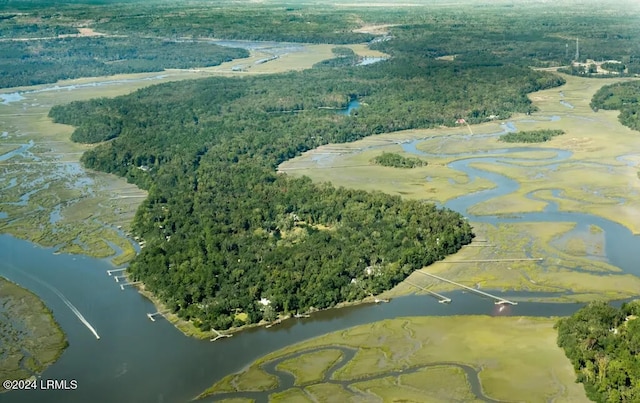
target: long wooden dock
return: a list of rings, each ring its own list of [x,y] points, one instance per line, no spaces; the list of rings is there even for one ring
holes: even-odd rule
[[[107,273],[110,277],[113,273],[118,272],[125,271],[126,269],[127,268],[123,268],[119,269],[115,269],[107,270]]]
[[[510,301],[505,299],[488,293],[477,289],[472,288],[456,282],[444,278],[427,272],[419,271],[418,269],[417,273],[423,274],[423,275],[438,279],[438,280],[450,283],[473,292],[489,297],[496,300],[495,304],[505,304],[517,305],[517,302]]]
[[[467,260],[463,260],[441,261],[444,263],[490,263],[509,262],[532,261],[543,261],[545,258],[508,258],[506,259],[485,259]],[[480,246],[485,246],[483,245],[477,245]]]
[[[439,303],[450,303],[451,299],[444,296],[433,291],[429,290],[424,287],[418,285],[407,280],[405,280],[406,283],[412,286],[428,293],[433,296],[437,298]]]

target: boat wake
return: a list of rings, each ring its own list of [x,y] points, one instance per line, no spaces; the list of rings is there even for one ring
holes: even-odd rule
[[[78,318],[94,335],[98,340],[101,338],[93,326],[89,323],[75,306],[55,287],[22,270],[20,270],[23,274],[35,281],[46,287],[56,294]]]

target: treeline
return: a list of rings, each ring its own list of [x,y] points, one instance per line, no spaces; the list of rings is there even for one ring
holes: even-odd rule
[[[525,131],[510,133],[500,136],[499,141],[511,143],[537,143],[549,141],[553,137],[561,135],[565,133],[563,130],[541,129],[542,130]]]
[[[454,125],[457,117],[480,121],[490,113],[506,116],[513,111],[529,111],[532,107],[525,93],[561,84],[563,80],[551,74],[513,66],[478,66],[471,64],[435,62],[413,57],[398,57],[387,62],[370,66],[339,69],[320,69],[277,75],[236,78],[217,77],[152,86],[119,98],[75,103],[50,110],[56,122],[71,123],[79,127],[74,139],[92,142],[112,139],[85,153],[81,161],[88,167],[121,175],[149,190],[149,196],[138,211],[133,225],[148,244],[130,266],[130,272],[174,311],[205,329],[242,325],[244,314],[250,324],[270,315],[257,301],[268,298],[276,312],[293,312],[326,307],[391,288],[414,270],[454,252],[473,238],[470,226],[459,214],[416,201],[408,201],[382,194],[334,188],[276,174],[274,169],[282,162],[323,143],[352,141],[376,133],[409,128]],[[353,96],[367,103],[353,116],[344,116],[322,107],[344,107]],[[284,114],[269,111],[296,109],[304,113]]]
[[[354,66],[359,62],[359,58],[352,49],[344,47],[337,47],[332,49],[332,51],[336,57],[334,58],[325,60],[314,64],[313,68],[326,67],[347,67]]]
[[[376,36],[369,34],[352,32],[360,25],[354,21],[359,17],[352,13],[318,9],[305,6],[299,7],[240,7],[236,5],[196,7],[191,8],[170,6],[165,5],[163,18],[157,18],[158,10],[135,7],[132,13],[114,12],[107,16],[102,15],[100,21],[95,26],[97,30],[118,34],[126,34],[145,32],[151,35],[171,38],[176,37],[213,38],[292,42],[313,43],[327,43],[342,44],[368,42]]]
[[[627,66],[629,74],[640,73],[640,34],[636,28],[636,15],[626,12],[624,5],[612,5],[613,11],[597,13],[587,9],[579,10],[565,3],[552,4],[519,3],[506,13],[502,5],[463,8],[457,5],[439,7],[422,14],[416,7],[411,15],[403,18],[404,25],[391,28],[394,41],[376,43],[373,47],[388,53],[403,52],[434,58],[447,55],[472,56],[478,52],[490,53],[493,59],[515,64],[531,66],[560,66],[569,64],[575,57],[575,38],[579,38],[581,62],[589,58],[595,60],[621,60]]]
[[[0,15],[0,38],[32,38],[55,37],[59,35],[70,34],[77,34],[79,30],[69,27],[57,25],[43,27],[33,23],[29,24],[13,24],[5,22]]]
[[[593,110],[603,109],[608,110],[620,110],[619,120],[622,124],[635,130],[640,130],[640,81],[630,81],[628,82],[618,83],[602,87],[594,95],[590,104]]]
[[[375,164],[389,167],[404,168],[412,168],[426,166],[427,162],[419,158],[413,157],[405,157],[401,155],[394,153],[387,152],[383,152],[382,154],[375,157],[371,160]]]
[[[624,73],[626,69],[627,68],[625,64],[621,63],[609,62],[604,62],[606,63],[602,63],[601,67],[606,70],[615,72],[620,73]]]
[[[0,33],[4,37],[35,37],[77,32],[76,26],[81,24],[107,34],[123,35],[127,38],[68,38],[64,40],[0,42],[0,87],[47,83],[66,78],[135,72],[160,71],[166,68],[186,68],[214,65],[225,59],[217,58],[204,43],[175,42],[180,40],[206,38],[259,40],[338,44],[366,42],[381,39],[372,34],[353,32],[356,28],[370,24],[399,24],[390,28],[391,36],[372,44],[375,48],[394,55],[411,56],[419,59],[453,55],[468,64],[491,66],[509,65],[532,66],[561,66],[571,63],[575,41],[564,38],[580,37],[581,55],[597,60],[621,60],[630,75],[640,73],[640,34],[636,28],[636,16],[623,11],[623,6],[616,12],[595,13],[555,4],[549,13],[550,5],[522,4],[510,9],[507,17],[501,5],[465,8],[445,5],[391,9],[385,8],[341,7],[339,13],[329,6],[297,5],[242,6],[232,2],[215,6],[194,4],[187,7],[170,3],[154,3],[88,5],[18,2],[12,2],[13,7],[27,11],[25,16],[9,8],[0,21]],[[352,55],[342,55],[318,65],[340,67],[358,63]],[[230,58],[243,57],[236,54],[227,54]]]
[[[0,88],[42,84],[64,79],[92,76],[160,71],[166,68],[185,68],[214,66],[238,58],[249,57],[249,52],[243,49],[224,47],[208,43],[188,41],[184,42],[166,41],[158,39],[128,37],[124,38],[86,37],[84,38],[69,38],[50,40],[14,41],[0,42]]]
[[[32,5],[33,9],[29,14],[15,10],[10,11],[6,8],[8,12],[0,13],[0,38],[32,38],[53,37],[64,34],[77,34],[79,29],[69,24],[70,21],[54,11],[41,13],[38,9],[43,7],[42,3],[36,5]],[[52,14],[58,14],[52,18]]]
[[[388,61],[375,65],[336,70],[323,69],[266,77],[239,79],[214,78],[202,81],[203,84],[176,84],[174,89],[163,92],[157,101],[144,95],[147,90],[138,91],[138,103],[122,105],[106,100],[72,103],[73,107],[57,107],[52,109],[51,116],[80,127],[73,137],[83,142],[98,142],[113,137],[113,133],[119,131],[123,120],[137,121],[135,129],[171,122],[177,126],[170,129],[175,137],[184,132],[186,127],[202,131],[210,129],[217,132],[244,130],[281,119],[291,119],[296,123],[305,120],[289,116],[277,117],[267,113],[277,111],[301,111],[318,125],[304,130],[313,134],[309,142],[314,146],[326,140],[327,132],[332,132],[338,142],[352,141],[366,135],[420,127],[455,126],[456,116],[462,116],[470,123],[485,122],[492,115],[509,116],[514,112],[530,112],[535,110],[526,94],[537,90],[558,86],[564,83],[563,79],[555,75],[515,66],[477,66],[468,63],[431,61],[408,57]],[[358,120],[338,120],[333,112],[316,108],[345,108],[351,99],[357,98],[368,105],[358,109]],[[182,109],[174,106],[181,88],[188,88],[196,93],[183,100],[191,116],[180,115]],[[238,125],[231,127],[228,119],[238,119]],[[183,144],[190,144],[193,139],[185,138]],[[211,106],[211,111],[203,110],[204,105]]]
[[[634,301],[623,305],[619,310],[603,302],[593,302],[581,309],[571,316],[560,320],[556,326],[558,333],[558,345],[564,349],[566,355],[572,363],[577,375],[577,381],[583,383],[588,397],[597,402],[640,402],[640,322],[637,318],[640,314],[640,302]]]

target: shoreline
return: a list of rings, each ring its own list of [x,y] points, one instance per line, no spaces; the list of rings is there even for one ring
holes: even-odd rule
[[[28,139],[19,138],[21,142],[31,139],[39,147],[50,148],[39,151],[36,155],[57,164],[54,155],[65,155],[62,164],[78,164],[83,173],[80,178],[99,178],[104,188],[98,191],[111,196],[117,186],[127,180],[118,176],[88,169],[81,165],[80,155],[93,146],[70,141],[70,135],[74,128],[68,125],[53,123],[47,114],[52,105],[103,96],[112,97],[127,94],[142,88],[166,82],[232,74],[241,77],[247,74],[269,74],[311,68],[313,63],[333,57],[331,48],[342,45],[296,43],[304,48],[303,52],[289,53],[278,58],[276,63],[267,63],[254,66],[247,72],[230,70],[234,64],[247,63],[264,56],[260,49],[251,50],[248,58],[237,59],[207,68],[198,68],[197,72],[206,74],[194,75],[192,69],[164,69],[158,71],[67,79],[38,85],[0,88],[0,95],[22,94],[18,100],[0,106],[6,108],[1,112],[8,113],[17,110],[14,130],[9,136],[16,139],[29,132]],[[28,223],[26,228],[20,229],[10,224],[14,221],[23,220],[33,212],[10,212],[9,218],[1,226],[2,233],[30,242],[41,248],[53,248],[55,254],[81,255],[106,261],[114,268],[126,268],[139,252],[133,244],[134,238],[121,235],[120,231],[129,232],[137,206],[122,219],[108,218],[97,228],[87,228],[80,231],[73,242],[55,237],[56,224],[46,224],[48,234]],[[165,316],[183,334],[201,339],[210,338],[210,332],[203,332],[187,321],[182,320],[175,314],[170,313]],[[36,97],[39,102],[50,99],[50,105],[34,104],[30,107],[40,119],[26,118],[21,106],[26,102],[35,101]],[[143,288],[136,286],[137,291],[151,301],[160,313],[167,308],[150,292]],[[126,182],[122,191],[115,190],[122,198],[130,197],[131,192],[147,195],[146,191]],[[366,43],[346,45],[362,56],[383,54],[369,49]],[[230,329],[229,333],[235,333],[252,327],[269,326],[268,321]],[[71,223],[81,227],[86,225],[86,218],[79,222],[71,218],[67,218],[63,211],[62,220],[65,225]],[[99,196],[79,196],[83,200],[98,204],[97,210],[106,208],[100,203]],[[55,95],[67,87],[81,86],[59,100]],[[59,206],[68,203],[63,209],[68,209],[69,199],[61,199],[54,191],[53,196],[59,199]],[[89,244],[77,240],[84,234],[96,242]],[[99,236],[96,231],[116,231],[112,236]],[[90,84],[104,82],[110,84],[93,90]],[[278,318],[277,324],[291,316]],[[87,218],[94,217],[94,213],[89,210]],[[119,260],[123,255],[131,258]],[[309,58],[309,52],[316,57]],[[28,198],[26,206],[31,207]],[[69,158],[66,154],[76,154]],[[308,59],[301,62],[300,57]],[[110,254],[106,250],[115,252]],[[121,240],[122,244],[115,241]]]
[[[154,306],[159,314],[185,336],[202,340],[211,339],[221,335],[229,335],[224,337],[229,337],[247,330],[261,327],[268,328],[282,324],[289,319],[299,319],[312,318],[315,313],[369,304],[387,303],[394,299],[415,295],[430,296],[423,291],[417,290],[410,292],[393,292],[399,287],[405,287],[408,282],[402,281],[393,288],[385,291],[377,296],[373,297],[369,296],[361,300],[340,302],[334,306],[322,309],[312,309],[299,318],[292,314],[283,315],[274,321],[270,322],[263,321],[223,330],[214,329],[207,331],[200,330],[190,321],[184,320],[174,313],[163,311],[169,311],[165,304],[158,299],[153,293],[145,289],[144,284],[138,284],[134,286],[137,292],[149,300]],[[518,297],[517,294],[523,292],[536,292],[515,286],[508,289],[484,288],[480,290],[491,293],[497,293],[512,292],[516,294],[515,298],[512,296],[507,298],[515,301],[522,302],[557,304],[583,304],[598,298],[610,301],[624,301],[638,296],[618,295],[607,295],[606,291],[595,293],[588,290],[576,290],[572,293],[554,296],[524,296]],[[432,291],[446,293],[460,291],[444,285],[428,288]],[[125,272],[125,276],[129,282],[129,274]],[[449,255],[455,257],[460,251],[455,254]],[[549,290],[545,293],[553,294]],[[421,271],[417,269],[414,273]]]
[[[235,76],[239,77],[256,74],[276,74],[302,70],[311,69],[315,63],[335,57],[331,50],[336,47],[346,47],[351,49],[360,57],[376,57],[391,58],[391,55],[369,48],[369,43],[337,44],[326,44],[295,42],[282,42],[212,39],[216,41],[243,42],[253,42],[269,44],[275,43],[300,46],[303,50],[295,52],[286,53],[266,63],[254,64],[258,61],[272,54],[261,48],[249,49],[249,57],[226,61],[214,66],[196,66],[189,68],[164,68],[152,71],[129,73],[118,73],[109,75],[80,77],[59,80],[52,82],[26,86],[4,87],[0,89],[0,95],[8,95],[22,93],[40,92],[48,88],[78,86],[86,85],[103,82],[128,82],[134,84],[126,93],[129,93],[144,87],[169,82],[217,76]],[[234,66],[247,64],[248,70],[233,70]],[[98,95],[94,98],[102,96],[113,97],[118,95]],[[273,66],[277,68],[268,68],[263,66]],[[212,40],[203,40],[204,43]],[[145,83],[139,87],[140,82]]]
[[[289,319],[300,319],[291,314],[285,315],[272,322],[262,321],[258,323],[247,324],[240,327],[232,327],[228,329],[220,331],[216,330],[203,331],[199,329],[190,321],[185,320],[181,318],[176,314],[171,312],[161,313],[168,310],[167,306],[162,302],[150,291],[146,290],[144,283],[140,284],[136,284],[134,287],[138,293],[148,299],[154,306],[159,314],[163,317],[185,336],[191,337],[202,340],[211,339],[217,335],[233,335],[254,328],[263,327],[268,328],[280,324]],[[376,303],[372,297],[366,297],[364,300],[342,302],[332,307],[321,309],[313,309],[303,315],[312,315],[313,313],[359,305]],[[130,274],[125,271],[125,278],[130,281],[129,276]],[[388,300],[384,300],[383,302],[388,302]],[[309,316],[305,316],[301,318],[306,318]]]

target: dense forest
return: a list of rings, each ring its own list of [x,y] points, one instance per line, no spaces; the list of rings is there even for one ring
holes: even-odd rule
[[[576,370],[578,381],[583,383],[588,397],[597,402],[640,402],[640,322],[637,318],[640,314],[640,302],[634,301],[623,305],[619,310],[603,302],[594,302],[581,309],[571,316],[560,320],[556,326],[558,333],[558,345],[562,347]]]
[[[404,168],[413,168],[417,167],[426,166],[427,162],[419,158],[415,157],[405,157],[401,155],[394,153],[387,152],[383,152],[382,154],[375,157],[371,160],[375,164],[389,167]]]
[[[561,135],[565,133],[563,130],[541,129],[542,130],[525,131],[510,133],[500,136],[499,141],[511,143],[537,143],[549,141],[553,137]]]
[[[179,42],[148,38],[92,37],[84,38],[64,38],[45,40],[0,42],[0,88],[48,83],[63,79],[130,73],[161,71],[166,68],[189,68],[195,66],[203,67],[219,65],[223,62],[250,56],[249,52],[243,49],[224,47],[209,43],[188,41]]]
[[[157,18],[157,12],[128,14],[116,13],[102,18],[96,25],[96,29],[116,34],[126,34],[143,31],[152,35],[174,37],[199,37],[252,40],[274,40],[288,42],[345,44],[350,43],[367,42],[375,38],[372,34],[352,32],[359,26],[356,14],[302,7],[252,7],[250,12],[241,7],[209,7],[203,8],[181,8],[179,13],[172,13],[170,6],[167,10],[171,18]]]
[[[640,130],[640,81],[629,81],[605,86],[596,92],[591,101],[591,107],[595,110],[601,109],[610,110],[620,110],[619,120],[622,124],[635,130]]]
[[[368,66],[318,69],[276,75],[239,78],[218,77],[152,86],[122,97],[81,102],[53,108],[50,113],[55,121],[77,125],[74,140],[93,143],[110,140],[85,153],[82,160],[86,166],[122,175],[150,192],[137,214],[133,226],[148,244],[130,266],[130,273],[183,318],[190,319],[203,328],[223,328],[273,318],[273,312],[294,312],[327,307],[388,289],[415,270],[458,250],[472,239],[471,227],[459,214],[427,204],[381,194],[335,188],[277,174],[275,170],[280,163],[321,144],[352,141],[373,134],[416,127],[453,126],[460,115],[472,123],[486,121],[491,114],[506,115],[534,110],[526,93],[563,84],[563,80],[552,74],[511,65],[437,61],[397,53],[394,59]],[[351,117],[327,108],[343,108],[356,96],[364,105]],[[260,298],[271,300],[270,309],[261,309]],[[297,114],[272,112],[298,110]]]
[[[86,4],[79,0],[61,2],[10,1],[0,15],[0,87],[7,87],[52,82],[64,78],[209,66],[241,55],[231,50],[221,50],[200,41],[212,38],[342,44],[370,42],[373,48],[392,54],[432,59],[453,55],[470,63],[491,65],[505,63],[523,66],[566,66],[574,59],[575,39],[580,39],[580,60],[620,60],[630,75],[640,73],[640,33],[637,29],[637,3],[621,1],[614,4],[600,4],[597,15],[589,8],[552,4],[521,3],[516,7],[503,4],[464,7],[441,1],[430,2],[422,7],[354,7],[312,3],[284,3],[244,5],[240,2],[222,1],[213,4],[194,1],[187,7],[166,1],[142,2],[127,1],[85,0]],[[93,29],[110,37],[40,39],[76,33],[81,27]],[[388,35],[357,32],[360,26],[391,23]],[[326,63],[329,67],[354,65],[355,56],[344,54]]]

